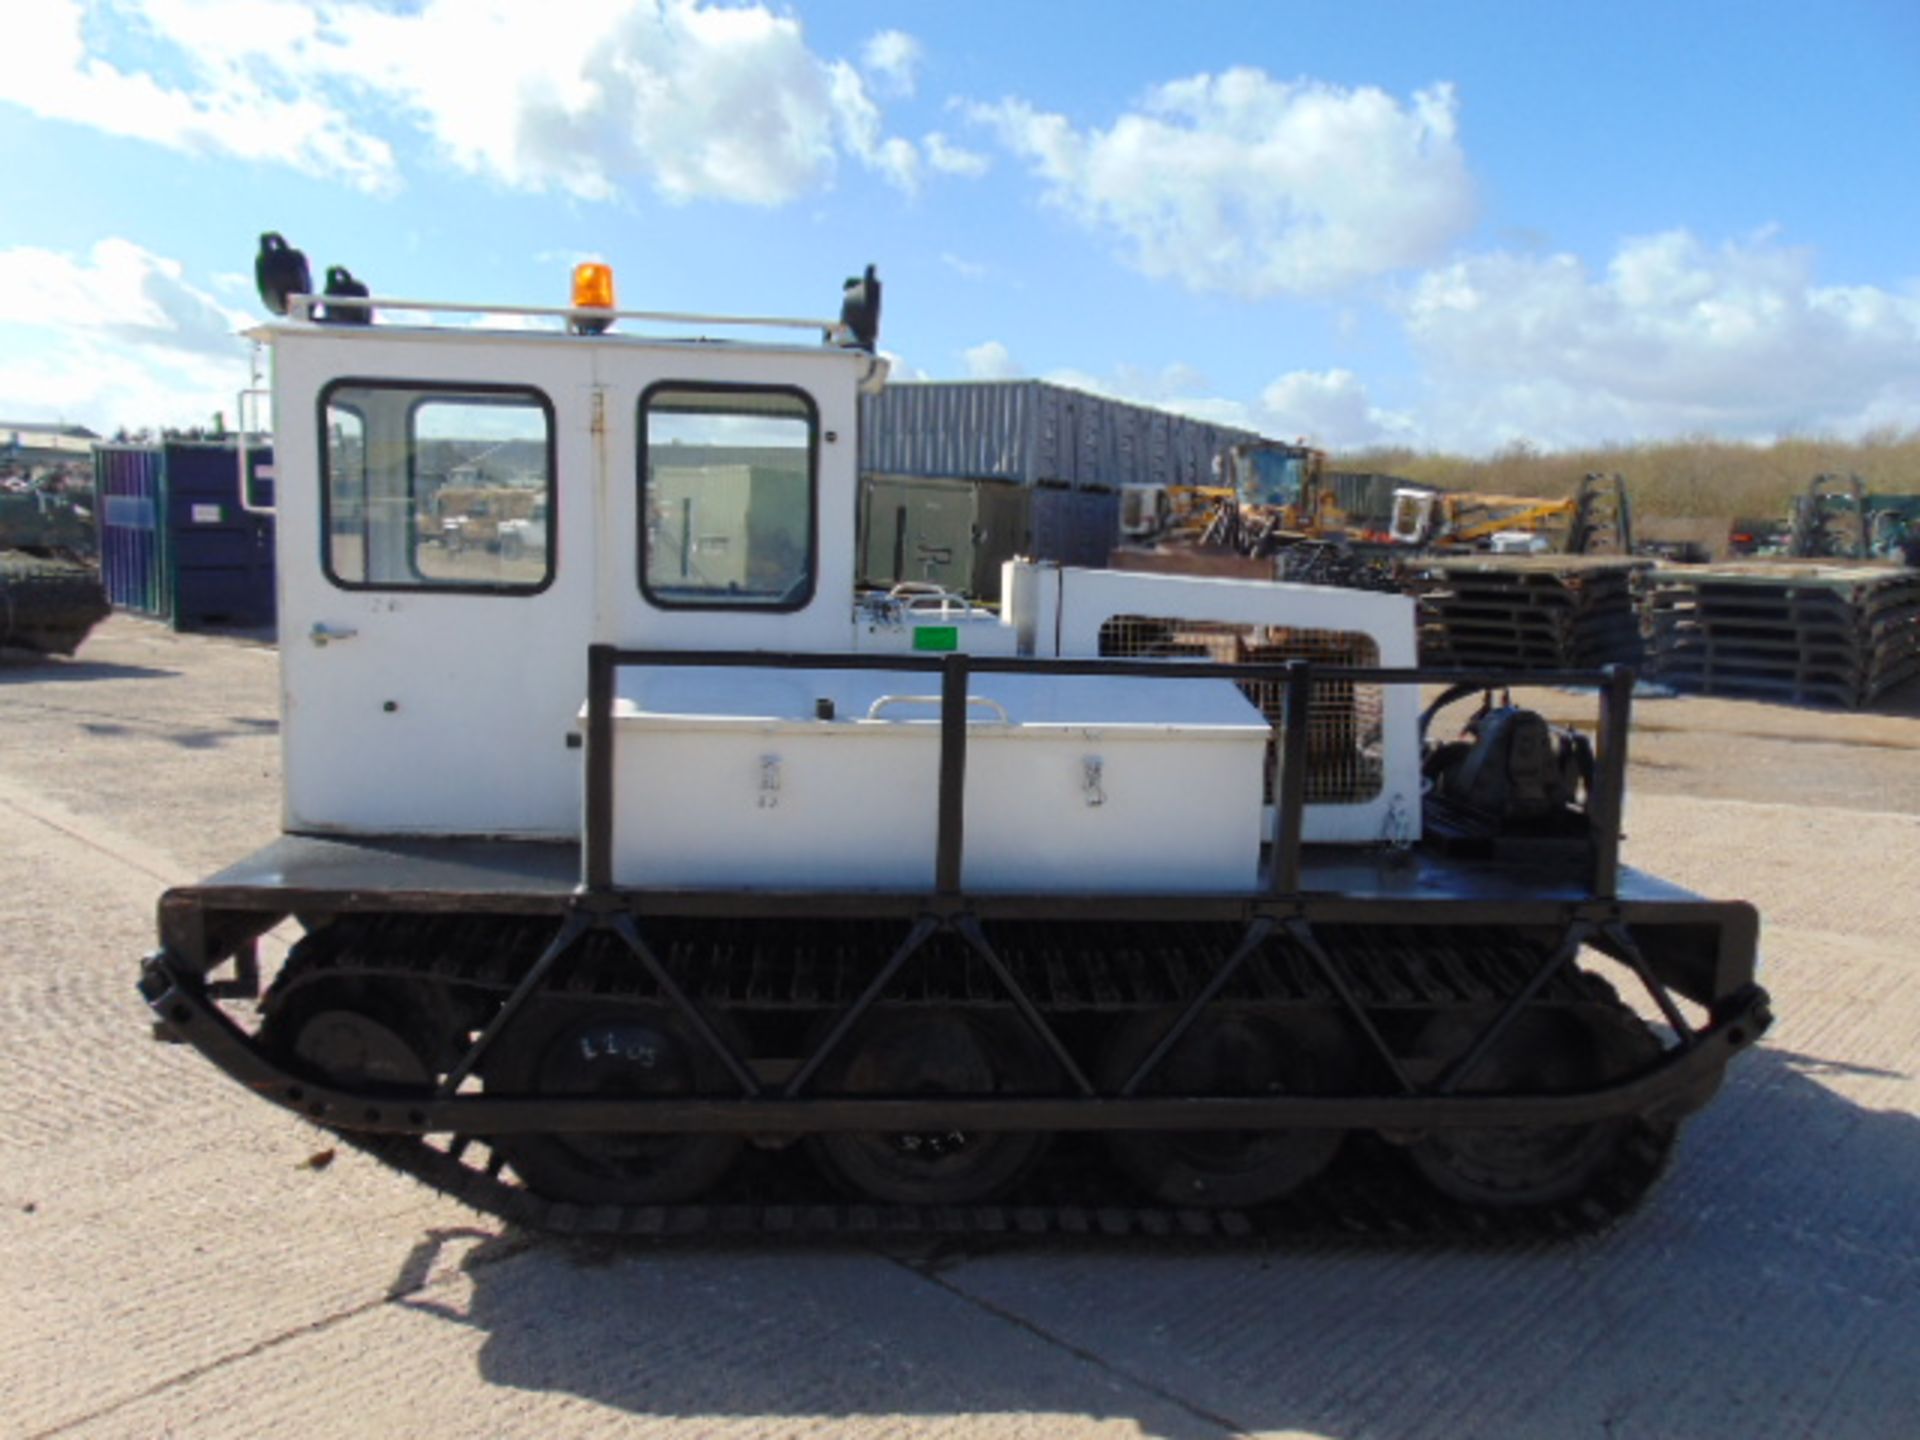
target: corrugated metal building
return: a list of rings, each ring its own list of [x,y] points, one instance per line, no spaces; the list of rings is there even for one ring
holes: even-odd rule
[[[1056,485],[1072,489],[1118,490],[1122,485],[1209,483],[1213,457],[1226,446],[1265,438],[1253,432],[1209,423],[1151,407],[1098,396],[1040,380],[897,383],[861,400],[860,468],[863,473],[997,480],[1026,485]]]

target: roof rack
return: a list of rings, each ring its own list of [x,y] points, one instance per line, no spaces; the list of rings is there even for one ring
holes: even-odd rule
[[[294,321],[315,322],[314,309],[382,309],[455,314],[547,317],[566,322],[588,317],[598,320],[632,320],[679,325],[720,325],[749,328],[777,328],[815,331],[831,341],[842,327],[836,321],[795,317],[746,316],[629,310],[612,310],[501,304],[478,304],[370,296],[352,296],[297,293],[287,296],[287,317]]]

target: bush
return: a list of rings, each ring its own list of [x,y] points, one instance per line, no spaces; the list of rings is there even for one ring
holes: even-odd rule
[[[1330,469],[1391,474],[1456,490],[1548,497],[1571,495],[1587,472],[1622,473],[1636,514],[1665,517],[1784,517],[1792,501],[1818,473],[1859,474],[1869,493],[1896,495],[1920,494],[1920,430],[1884,429],[1851,443],[1831,438],[1791,437],[1762,446],[1704,437],[1546,453],[1520,441],[1481,459],[1391,446],[1339,454],[1329,460]]]

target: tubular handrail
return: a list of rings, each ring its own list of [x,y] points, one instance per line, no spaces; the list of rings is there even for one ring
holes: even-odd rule
[[[941,705],[944,698],[938,694],[886,694],[874,699],[868,708],[865,719],[878,720],[884,709],[899,705]],[[1010,724],[1011,720],[1005,706],[998,701],[984,695],[968,695],[964,703],[969,706],[992,710],[1000,724]]]
[[[1588,889],[1592,900],[1616,900],[1634,671],[1628,666],[1525,672],[1408,667],[1319,666],[1304,660],[1232,663],[1190,661],[977,656],[956,652],[940,655],[791,652],[637,650],[598,644],[589,646],[583,891],[594,896],[613,892],[613,714],[617,672],[624,668],[751,668],[938,673],[942,679],[935,893],[948,901],[960,896],[964,837],[964,787],[971,677],[978,674],[1138,677],[1163,680],[1209,678],[1282,684],[1281,768],[1268,899],[1287,900],[1300,894],[1309,703],[1314,685],[1469,685],[1477,689],[1592,687],[1599,691],[1594,770],[1587,806],[1592,857]]]
[[[837,327],[835,321],[787,316],[736,316],[708,313],[631,310],[570,306],[562,307],[513,304],[481,304],[379,296],[358,296],[300,293],[288,296],[288,318],[298,321],[312,321],[314,308],[403,311],[468,315],[495,315],[569,320],[585,317],[609,320],[636,320],[686,326],[719,326],[792,329],[830,333]]]

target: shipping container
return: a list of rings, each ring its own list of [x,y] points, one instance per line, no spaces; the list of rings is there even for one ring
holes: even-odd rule
[[[930,477],[863,475],[860,508],[860,584],[885,588],[904,581],[936,583],[947,589],[989,602],[999,599],[1001,565],[1011,557],[1032,552],[1030,491],[1003,482],[955,480]]]
[[[1040,380],[897,383],[861,400],[860,467],[863,473],[994,480],[1029,486],[1052,484],[1072,489],[1119,490],[1122,486],[1210,483],[1215,455],[1230,445],[1262,440],[1255,432],[1210,423],[1147,406],[1101,397]]]
[[[272,625],[275,614],[273,519],[247,510],[240,502],[238,460],[235,442],[167,441],[157,445],[107,445],[95,451],[102,578],[115,607],[166,620],[177,630],[212,624],[248,627]],[[250,498],[255,505],[272,505],[271,450],[256,446],[249,451]]]
[[[1032,491],[1031,549],[1027,552],[1034,558],[1056,561],[1065,565],[1098,568],[1105,567],[1118,538],[1120,496],[1116,491],[1076,490],[1043,484]]]
[[[98,546],[102,578],[110,601],[116,608],[159,618],[168,616],[168,588],[164,582],[165,538],[160,519],[163,512],[161,453],[149,447],[101,446],[94,451],[96,502],[95,510],[100,530]]]

